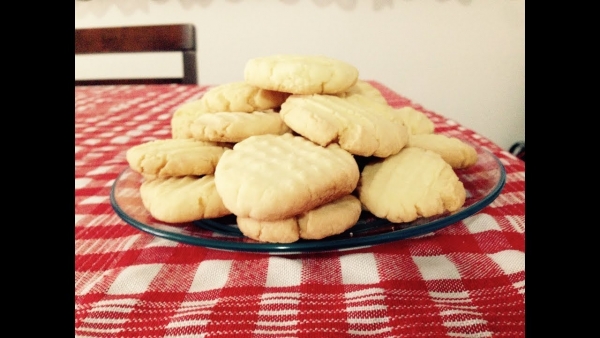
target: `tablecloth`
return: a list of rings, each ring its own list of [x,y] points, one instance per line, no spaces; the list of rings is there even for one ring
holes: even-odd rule
[[[437,112],[433,112],[375,81],[370,81],[394,107],[411,106],[423,112],[434,122],[437,134],[456,135],[495,154],[506,169],[506,183],[500,195],[480,212],[447,227],[424,235],[358,249],[285,255],[217,250],[164,239],[141,231],[123,221],[113,210],[109,197],[115,178],[128,167],[124,154],[129,147],[151,140],[170,138],[170,120],[175,108],[183,103],[200,98],[210,86],[182,85],[75,86],[75,307],[74,330],[77,337],[525,337],[525,163],[484,137]]]

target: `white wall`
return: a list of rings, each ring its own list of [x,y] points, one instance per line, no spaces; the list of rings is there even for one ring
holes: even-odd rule
[[[476,131],[507,150],[514,142],[525,141],[525,0],[90,0],[75,2],[75,28],[128,25],[191,23],[196,25],[199,81],[203,84],[217,84],[242,80],[245,63],[249,58],[280,53],[322,54],[344,60],[358,67],[362,79],[377,80],[428,109],[452,119]],[[93,65],[94,59],[76,56],[76,78],[81,79],[106,72],[104,66],[118,67],[121,73],[140,72],[141,63],[103,59],[105,66]],[[156,73],[180,72],[177,66],[167,67],[158,62],[152,69]],[[171,58],[180,59],[177,55],[166,55]]]

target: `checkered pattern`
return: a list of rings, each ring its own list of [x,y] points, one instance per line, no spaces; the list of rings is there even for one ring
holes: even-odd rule
[[[414,103],[376,82],[372,82],[395,107],[410,105],[424,112],[435,124],[437,132],[461,138],[493,152],[506,167],[507,181],[502,193],[492,204],[473,216],[430,234],[356,250],[281,256],[215,250],[157,238],[128,225],[115,214],[109,202],[110,189],[118,174],[126,168],[125,151],[132,146],[149,140],[170,138],[170,118],[177,105],[201,97],[208,87],[180,85],[75,87],[75,336],[80,337],[435,337],[524,337],[525,270],[524,162],[480,135]]]

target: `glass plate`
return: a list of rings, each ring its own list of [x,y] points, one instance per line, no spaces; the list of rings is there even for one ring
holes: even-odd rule
[[[493,201],[500,193],[505,184],[506,172],[498,158],[486,150],[475,146],[478,153],[478,160],[476,164],[466,169],[454,170],[463,183],[467,194],[463,207],[455,212],[427,218],[421,218],[409,223],[391,223],[387,220],[378,218],[367,212],[362,213],[356,225],[341,234],[318,240],[300,240],[296,242],[284,244],[274,243],[263,243],[244,237],[236,226],[235,216],[232,215],[216,219],[202,220],[186,223],[176,224],[165,223],[154,219],[142,204],[139,189],[143,179],[141,175],[130,169],[124,170],[114,182],[111,192],[111,203],[114,210],[125,222],[147,233],[174,241],[216,249],[233,251],[260,252],[274,254],[285,254],[360,248],[426,234],[453,224],[478,212]]]

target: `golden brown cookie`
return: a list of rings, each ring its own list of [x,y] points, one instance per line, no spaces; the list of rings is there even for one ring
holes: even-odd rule
[[[362,210],[360,200],[353,195],[346,195],[346,196],[302,214],[297,217],[299,229],[300,238],[307,239],[312,239],[316,240],[339,234],[352,227],[358,221]]]
[[[208,113],[208,112],[202,100],[195,100],[182,104],[181,106],[177,107],[171,119],[171,133],[173,139],[182,139],[193,138],[189,129],[192,122],[202,114]]]
[[[337,143],[342,148],[355,155],[366,156],[387,157],[400,151],[408,143],[408,130],[390,106],[381,104],[363,95],[350,95],[344,98],[332,95],[316,95],[291,95],[282,106],[280,112],[281,117],[288,126],[297,133],[322,146]]]
[[[356,83],[358,76],[358,70],[353,66],[340,60],[324,56],[308,55],[291,55],[283,54],[249,59],[244,70],[244,77],[247,82],[264,89],[295,94],[332,94],[344,92]]]
[[[407,147],[398,153],[387,158],[366,165],[362,172],[358,188],[359,198],[368,211],[381,218],[385,218],[394,223],[410,222],[420,217],[428,217],[458,210],[464,204],[466,197],[466,191],[451,166],[443,160],[441,156],[431,151],[413,147]]]
[[[300,136],[294,136],[290,133],[281,135],[263,135],[250,137],[234,145],[233,150],[227,150],[220,159],[215,172],[215,181],[217,189],[223,200],[224,205],[234,214],[240,217],[271,221],[289,218],[349,194],[355,189],[359,176],[358,166],[352,155],[335,144],[324,147],[319,146]]]
[[[237,221],[238,227],[243,234],[248,237],[262,242],[281,243],[289,243],[294,242],[301,238],[317,240],[342,233],[357,223],[361,213],[361,203],[354,195],[348,195],[339,199],[303,213],[297,216],[282,220],[276,221],[259,221],[249,218],[237,217]]]
[[[433,133],[435,128],[433,122],[423,113],[411,107],[407,106],[399,109],[395,109],[395,112],[400,118],[408,129],[411,135],[424,134],[429,134]]]
[[[213,175],[208,175],[200,177],[190,176],[164,178],[144,181],[140,188],[140,193],[144,207],[148,210],[153,217],[161,221],[171,223],[177,223],[190,222],[195,220],[220,217],[231,214],[224,206],[220,197],[216,190]]]
[[[346,97],[357,94],[359,95],[363,95],[373,100],[385,105],[389,104],[380,91],[368,82],[358,79],[356,84],[351,87],[346,91],[342,93],[336,94],[337,96],[342,97]]]
[[[474,165],[477,161],[478,157],[476,149],[470,145],[456,138],[447,136],[440,134],[422,134],[418,135],[410,135],[408,146],[430,150],[441,155],[441,157],[455,169],[462,169]]]
[[[272,221],[260,221],[250,218],[238,217],[237,218],[237,224],[239,229],[242,233],[245,236],[260,242],[277,243],[292,243],[299,240],[299,233],[297,219],[293,217],[282,220]]]
[[[282,104],[289,95],[289,93],[275,91],[263,89],[244,81],[238,81],[224,84],[214,87],[207,91],[200,100],[204,111],[211,112],[251,112],[277,108]]]
[[[214,173],[215,168],[221,156],[227,148],[219,144],[212,142],[207,142],[190,139],[164,139],[147,142],[133,147],[128,150],[126,154],[126,158],[130,167],[135,171],[142,174],[147,178],[160,178],[178,176],[197,175],[197,176]]]
[[[207,141],[237,143],[251,136],[269,134],[274,134],[278,135],[291,132],[290,128],[283,122],[279,113],[270,110],[266,111],[256,111],[251,113],[241,112],[225,112],[205,114],[197,118],[190,126],[190,132],[194,139]]]

